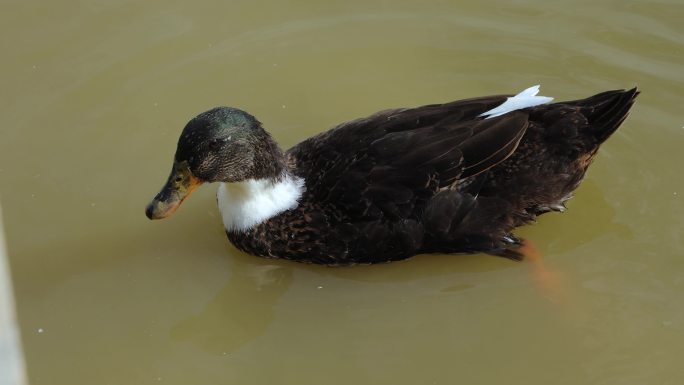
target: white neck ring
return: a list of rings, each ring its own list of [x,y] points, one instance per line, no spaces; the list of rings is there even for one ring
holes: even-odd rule
[[[221,183],[217,192],[217,200],[226,230],[233,232],[245,231],[283,212],[297,207],[299,201],[305,189],[303,179],[286,173],[277,181],[266,179],[251,179],[235,183]]]

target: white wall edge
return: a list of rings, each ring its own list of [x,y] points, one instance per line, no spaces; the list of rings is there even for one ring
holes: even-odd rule
[[[27,379],[24,358],[22,349],[19,329],[16,316],[9,262],[6,247],[4,229],[2,219],[2,211],[0,207],[0,384],[19,385],[23,385],[27,384]]]

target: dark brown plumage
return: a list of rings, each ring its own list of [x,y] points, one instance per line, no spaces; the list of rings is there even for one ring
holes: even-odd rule
[[[509,95],[478,98],[414,108],[383,111],[368,117],[348,122],[306,140],[285,152],[281,169],[271,177],[277,179],[282,171],[304,179],[305,189],[298,205],[244,231],[227,231],[229,239],[238,249],[260,256],[331,265],[343,265],[401,260],[420,253],[467,253],[482,252],[516,258],[522,257],[516,250],[520,242],[510,231],[549,211],[563,211],[564,203],[578,186],[599,147],[619,126],[626,117],[639,91],[634,89],[604,92],[586,99],[542,105],[513,111],[486,120],[479,115],[502,104]]]

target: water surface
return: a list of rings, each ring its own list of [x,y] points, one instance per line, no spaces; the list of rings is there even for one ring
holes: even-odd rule
[[[571,3],[539,1],[349,1],[343,2],[157,1],[6,1],[1,14],[0,192],[31,384],[414,384],[679,384],[684,378],[684,275],[682,146],[684,142],[684,5],[679,1],[580,1]],[[170,220],[152,223],[142,211],[167,176],[179,131],[190,117],[215,105],[239,106],[257,116],[285,148],[337,123],[387,108],[441,102],[480,95],[515,92],[540,83],[544,94],[561,100],[584,97],[603,90],[639,86],[643,92],[629,119],[602,149],[567,213],[547,215],[517,233],[536,242],[549,273],[543,279],[532,265],[483,255],[461,256],[431,255],[388,265],[336,269],[265,260],[241,254],[226,242],[214,202],[215,186],[204,186]]]

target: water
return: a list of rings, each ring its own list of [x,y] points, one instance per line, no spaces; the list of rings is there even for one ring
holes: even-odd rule
[[[681,176],[684,90],[684,3],[677,1],[490,2],[350,1],[325,4],[318,2],[151,2],[6,1],[2,6],[0,39],[3,52],[0,103],[0,190],[31,384],[455,384],[679,384],[684,378],[680,357],[684,354],[684,244],[682,240],[684,180]],[[170,220],[152,223],[144,217],[144,207],[166,178],[179,132],[190,117],[215,105],[231,105],[251,111],[286,148],[332,125],[390,107],[411,106],[503,92],[513,93],[539,83],[543,93],[561,100],[583,97],[607,89],[639,86],[643,92],[626,124],[602,149],[567,213],[548,215],[517,233],[534,241],[545,258],[546,279],[531,265],[488,256],[426,256],[387,265],[336,269],[260,259],[239,253],[226,242],[215,205],[213,186],[203,186]]]

